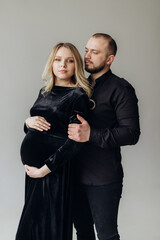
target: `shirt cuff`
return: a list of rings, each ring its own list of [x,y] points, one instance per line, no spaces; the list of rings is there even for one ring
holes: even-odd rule
[[[101,135],[101,130],[99,129],[91,128],[90,133],[89,142],[93,143],[97,143],[99,138]]]

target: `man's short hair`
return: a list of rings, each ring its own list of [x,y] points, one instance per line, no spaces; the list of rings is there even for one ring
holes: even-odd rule
[[[108,49],[107,55],[114,55],[115,57],[117,50],[117,45],[115,41],[110,35],[103,33],[96,33],[91,36],[97,38],[102,37],[106,40],[108,41],[108,47],[107,51]]]

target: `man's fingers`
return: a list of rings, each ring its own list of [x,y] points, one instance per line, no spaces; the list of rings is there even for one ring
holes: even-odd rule
[[[82,123],[86,121],[85,119],[78,114],[77,115],[78,120]]]
[[[68,137],[69,139],[73,140],[73,136],[69,134]]]
[[[75,136],[76,134],[76,132],[70,131],[68,131],[68,136]]]
[[[78,141],[79,138],[74,135],[69,134],[68,137],[70,139],[76,141]]]
[[[76,127],[72,126],[74,127],[70,126],[72,127],[68,127],[68,132],[69,134],[73,134],[76,135],[80,133],[80,128],[81,130],[80,126],[74,126]]]
[[[74,124],[69,124],[68,127],[68,129],[72,129],[77,128],[79,124],[76,124],[72,123]]]

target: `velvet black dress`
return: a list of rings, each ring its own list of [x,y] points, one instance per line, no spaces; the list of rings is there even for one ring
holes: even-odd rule
[[[46,164],[52,172],[44,177],[42,178],[31,178],[26,175],[25,198],[25,202],[22,214],[16,236],[16,240],[72,240],[72,179],[72,161],[74,161],[78,151],[82,148],[83,144],[71,140],[67,138],[68,123],[79,123],[76,116],[78,113],[85,118],[87,118],[89,110],[89,101],[87,96],[83,89],[78,87],[68,87],[54,86],[51,91],[43,94],[40,92],[36,101],[30,111],[31,116],[43,116],[51,125],[50,130],[41,132],[31,128],[29,129],[25,128],[26,134],[21,146],[21,157],[23,164],[34,166],[39,168]]]

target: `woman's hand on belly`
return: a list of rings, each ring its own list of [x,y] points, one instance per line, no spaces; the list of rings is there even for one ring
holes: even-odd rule
[[[40,168],[32,167],[33,166],[24,165],[25,167],[26,172],[29,177],[34,178],[41,178],[45,176],[51,172],[49,168],[48,169],[47,165],[45,165]]]
[[[28,129],[29,128],[33,128],[40,131],[44,131],[42,130],[48,131],[50,129],[50,125],[52,125],[48,122],[47,122],[45,118],[40,116],[35,116],[27,118],[25,122]]]

